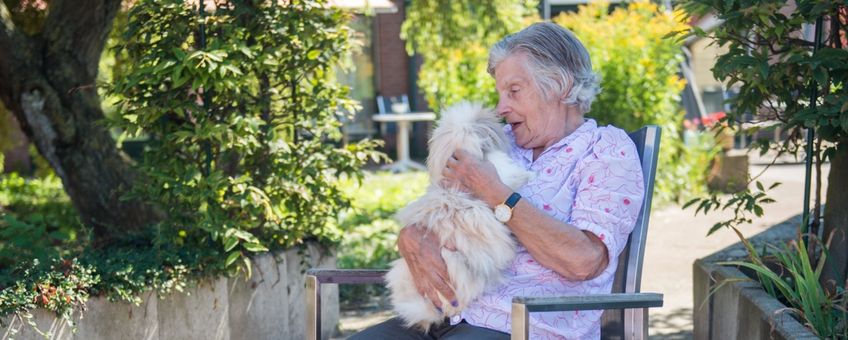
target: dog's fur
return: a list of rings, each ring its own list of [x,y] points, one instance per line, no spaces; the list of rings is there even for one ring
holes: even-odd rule
[[[432,325],[441,323],[444,317],[456,315],[473,300],[483,293],[485,288],[501,279],[501,273],[509,264],[515,253],[515,243],[507,227],[496,219],[492,209],[483,202],[453,187],[442,187],[442,171],[454,151],[460,148],[479,158],[485,158],[494,164],[501,180],[514,190],[523,185],[533,177],[532,173],[512,163],[507,153],[508,142],[495,113],[479,104],[463,102],[445,110],[429,142],[429,152],[427,166],[431,182],[425,194],[401,210],[396,217],[403,226],[418,225],[437,235],[442,245],[454,243],[456,252],[442,248],[441,254],[446,263],[452,286],[456,294],[458,306],[454,307],[442,296],[442,308],[444,313],[439,313],[430,301],[419,294],[415,287],[413,278],[404,259],[394,261],[386,279],[391,292],[391,300],[395,310],[409,327],[413,326],[425,331]]]

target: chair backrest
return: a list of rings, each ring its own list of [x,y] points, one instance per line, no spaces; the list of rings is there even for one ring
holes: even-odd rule
[[[378,114],[395,113],[406,113],[411,112],[409,101],[407,95],[396,96],[390,97],[379,95],[377,98]]]
[[[649,125],[629,134],[636,146],[643,173],[645,196],[634,228],[629,237],[625,247],[620,254],[612,290],[613,293],[633,293],[640,292],[642,267],[651,207],[652,197],[660,143],[661,131],[658,126]],[[629,310],[605,310],[602,320],[602,339],[616,339],[631,338],[626,333],[644,333],[647,329],[647,321],[642,310],[627,309]]]

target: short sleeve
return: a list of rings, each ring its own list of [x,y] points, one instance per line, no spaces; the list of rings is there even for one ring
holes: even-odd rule
[[[608,266],[598,279],[612,274],[615,270],[618,256],[626,244],[628,236],[633,229],[644,197],[644,187],[642,171],[635,145],[623,130],[611,127],[600,128],[587,154],[575,167],[575,174],[579,178],[570,222],[579,229],[593,232],[606,246],[610,260]]]

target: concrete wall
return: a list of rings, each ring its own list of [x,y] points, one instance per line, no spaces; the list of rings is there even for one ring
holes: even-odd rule
[[[715,262],[742,259],[747,255],[742,244],[738,243],[734,245],[695,262],[693,266],[694,302],[693,306],[694,338],[699,339],[819,339],[815,335],[790,315],[785,306],[765,292],[759,283],[753,281],[736,268],[716,265]],[[776,244],[793,238],[800,222],[797,216],[749,239],[757,246],[766,242]],[[715,288],[727,279],[740,281],[725,284],[716,290]],[[754,249],[761,249],[760,245]]]
[[[254,259],[253,276],[246,281],[244,277],[232,278],[223,277],[202,282],[183,293],[175,293],[161,298],[150,292],[142,294],[143,302],[138,306],[122,302],[111,302],[101,297],[90,299],[86,305],[86,311],[75,313],[76,333],[62,320],[57,318],[50,312],[40,309],[34,311],[32,320],[37,326],[38,330],[28,325],[27,321],[10,317],[4,320],[9,327],[0,330],[1,339],[45,339],[38,331],[50,334],[47,339],[89,340],[106,339],[132,340],[201,339],[217,340],[242,339],[303,339],[305,332],[305,278],[303,272],[309,267],[335,267],[335,257],[316,246],[308,246],[306,257],[299,255],[295,249],[274,255],[266,254]],[[339,319],[337,285],[322,286],[323,315],[324,324],[323,337],[328,339]]]

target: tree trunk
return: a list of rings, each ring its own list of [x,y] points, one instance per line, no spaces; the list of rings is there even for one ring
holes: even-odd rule
[[[104,118],[95,82],[100,58],[114,18],[120,7],[121,0],[56,0],[51,2],[47,19],[40,35],[28,36],[16,28],[5,5],[0,1],[0,98],[21,124],[23,129],[63,182],[64,188],[85,223],[94,229],[96,237],[103,239],[123,238],[127,235],[142,231],[145,226],[157,220],[157,215],[151,207],[138,200],[121,200],[122,196],[131,188],[134,176],[127,162],[121,155],[108,131],[100,122]]]
[[[828,178],[828,186],[826,194],[826,202],[824,214],[824,238],[831,237],[827,260],[822,280],[826,287],[832,288],[836,285],[846,287],[846,275],[848,275],[848,138],[844,138],[838,144],[841,148],[837,151],[835,156],[831,158],[830,171]]]

